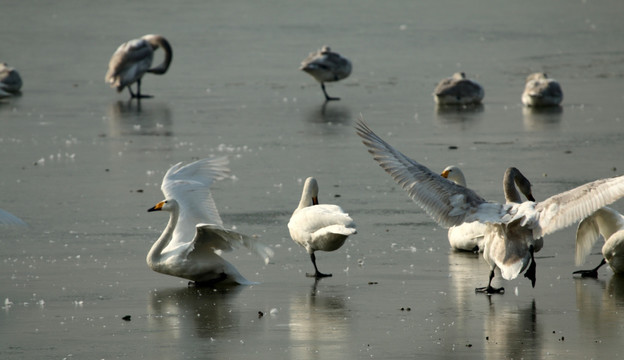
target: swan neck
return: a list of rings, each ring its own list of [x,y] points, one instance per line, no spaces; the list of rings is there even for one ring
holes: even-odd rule
[[[172,61],[173,55],[172,48],[167,40],[161,36],[157,36],[150,40],[150,43],[158,47],[162,48],[165,54],[163,62],[157,66],[152,68],[146,71],[154,74],[161,75],[166,73]]]
[[[521,196],[517,189],[515,185],[515,174],[508,169],[505,173],[503,182],[505,198],[507,203],[518,203],[522,202]]]
[[[171,242],[172,238],[173,232],[177,224],[179,215],[179,209],[176,205],[170,213],[169,222],[157,241],[153,245],[149,252],[147,257],[147,261],[148,265],[152,268],[157,265],[162,257],[162,252],[167,246]]]

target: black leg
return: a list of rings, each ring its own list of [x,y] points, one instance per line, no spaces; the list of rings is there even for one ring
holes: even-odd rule
[[[327,94],[324,83],[321,83],[321,86],[327,102],[328,101],[340,100],[340,98],[336,97],[331,97]]]
[[[315,269],[315,273],[314,274],[306,273],[306,276],[309,277],[314,277],[318,279],[319,278],[326,277],[330,277],[333,275],[331,274],[326,274],[319,272],[319,271],[316,264],[316,258],[314,253],[311,253],[310,256]]]
[[[482,292],[488,294],[488,295],[497,293],[502,295],[505,291],[503,287],[497,288],[493,288],[491,285],[492,279],[494,278],[495,274],[495,272],[493,268],[490,273],[489,278],[488,286],[486,287],[477,288],[476,287],[475,292]]]
[[[573,272],[573,274],[580,274],[582,278],[583,277],[587,277],[596,278],[598,277],[598,269],[604,265],[606,264],[606,259],[603,258],[600,264],[596,267],[590,270],[581,270]]]
[[[531,280],[533,289],[535,287],[536,277],[536,264],[534,258],[534,247],[531,245],[529,249],[531,256],[531,263],[528,268],[524,275],[524,277],[525,277]]]
[[[141,79],[138,79],[137,82],[137,92],[135,95],[131,90],[129,85],[128,88],[130,91],[132,99],[133,98],[139,99],[139,100],[143,98],[151,98],[154,96],[150,95],[142,95],[141,92]]]

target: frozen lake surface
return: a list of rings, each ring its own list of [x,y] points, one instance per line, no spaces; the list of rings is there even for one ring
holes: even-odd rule
[[[489,270],[482,257],[450,251],[446,235],[374,162],[352,127],[360,115],[384,140],[437,172],[452,164],[462,166],[470,187],[489,200],[503,201],[501,180],[506,167],[516,166],[531,180],[537,201],[594,179],[622,174],[624,75],[622,1],[531,1],[502,4],[496,1],[377,2],[319,1],[299,4],[287,1],[155,2],[4,2],[0,16],[1,60],[18,69],[24,82],[21,97],[0,100],[0,207],[24,219],[29,227],[3,227],[0,233],[0,359],[194,359],[359,359],[363,358],[580,359],[621,357],[624,332],[624,279],[604,268],[597,279],[574,279],[574,227],[549,235],[537,257],[537,287],[524,278],[493,282],[508,292],[492,297],[474,293],[474,288],[486,284]],[[212,193],[226,225],[259,238],[274,249],[276,256],[268,266],[245,250],[227,255],[241,273],[259,285],[215,290],[187,288],[186,281],[153,272],[145,264],[146,253],[167,223],[167,215],[145,211],[163,198],[159,186],[165,171],[176,162],[227,154],[234,178],[215,183]],[[339,251],[317,254],[319,268],[334,275],[316,282],[303,274],[313,269],[307,254],[290,239],[286,225],[299,200],[303,180],[310,175],[319,179],[321,202],[339,204],[354,218],[359,230]],[[145,75],[142,91],[155,96],[136,104],[103,83],[109,58],[120,43],[152,32],[166,36],[174,48],[171,70],[164,76]],[[329,93],[343,100],[325,104],[319,84],[298,69],[301,59],[326,44],[353,61],[354,71],[348,79],[327,85]],[[437,111],[431,94],[438,80],[461,70],[485,86],[484,105],[471,111]],[[526,75],[543,70],[561,83],[565,95],[560,111],[530,112],[519,103]],[[591,268],[601,260],[597,244],[584,267]],[[622,201],[612,207],[624,211]]]

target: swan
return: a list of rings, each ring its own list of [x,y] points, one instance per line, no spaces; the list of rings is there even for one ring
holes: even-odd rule
[[[185,165],[181,162],[171,167],[165,174],[161,187],[165,199],[147,211],[166,211],[170,213],[169,222],[159,238],[152,246],[147,256],[147,263],[153,271],[192,280],[196,285],[235,284],[252,284],[240,274],[235,267],[218,254],[223,251],[230,251],[243,245],[262,257],[266,265],[273,255],[273,251],[268,247],[247,236],[225,228],[217,210],[209,188],[214,181],[222,179],[228,175],[229,171],[227,167],[228,162],[226,157],[199,160]]]
[[[476,82],[467,78],[464,72],[456,72],[451,77],[441,80],[436,87],[433,94],[435,102],[440,105],[457,105],[480,104],[484,96],[484,90],[482,86]]]
[[[608,207],[603,207],[581,221],[578,226],[576,234],[576,255],[575,260],[577,266],[582,265],[585,259],[595,242],[596,242],[601,235],[605,240],[602,250],[603,258],[601,262],[596,268],[589,270],[581,270],[573,272],[576,274],[581,274],[582,277],[598,277],[597,270],[605,264],[609,264],[614,273],[624,273],[624,216],[618,212]]]
[[[562,102],[563,94],[560,84],[556,80],[548,78],[547,74],[542,72],[538,72],[529,75],[526,80],[525,88],[522,94],[522,102],[525,106],[532,107],[557,106]]]
[[[472,222],[450,227],[448,231],[448,237],[450,245],[453,249],[462,251],[483,252],[485,244],[485,235],[487,224],[477,221]],[[506,203],[520,203],[522,200],[515,186],[516,184],[520,190],[526,197],[529,201],[535,201],[532,194],[530,181],[515,167],[511,167],[506,170],[503,180],[503,186],[505,195]],[[461,186],[466,187],[466,182],[465,177],[461,169],[456,166],[448,166],[442,171],[441,176],[448,179]]]
[[[533,253],[541,247],[542,237],[568,226],[582,219],[601,207],[609,204],[624,196],[624,176],[598,180],[580,186],[576,188],[553,196],[541,202],[528,201],[520,203],[501,204],[487,201],[468,188],[456,184],[433,172],[423,165],[399,152],[373,132],[363,121],[359,119],[356,129],[363,142],[378,163],[440,226],[447,227],[475,221],[486,223],[484,258],[490,266],[489,282],[487,287],[475,289],[489,294],[504,292],[504,288],[496,289],[491,286],[496,267],[500,269],[502,277],[508,280],[516,278],[520,272],[527,269],[525,276],[535,285],[535,264]],[[505,253],[504,257],[496,256]]]
[[[0,63],[0,97],[7,97],[19,93],[22,86],[22,80],[18,72],[13,67],[9,67],[7,63]]]
[[[171,63],[173,55],[172,49],[168,41],[163,36],[150,34],[137,39],[131,40],[119,46],[110,59],[109,64],[108,71],[105,76],[105,81],[120,92],[127,86],[132,98],[146,98],[152,96],[141,94],[141,79],[146,72],[161,75],[166,73]],[[154,51],[161,47],[165,53],[164,61],[160,65],[151,68],[154,55]],[[136,94],[132,92],[131,85],[136,82],[137,84],[137,90]]]
[[[333,251],[339,249],[344,243],[349,236],[357,232],[352,218],[337,205],[318,203],[318,184],[316,179],[312,177],[308,177],[305,181],[300,201],[298,206],[293,213],[287,226],[291,237],[294,242],[305,248],[309,254],[315,270],[314,274],[306,273],[306,276],[311,277],[319,278],[332,276],[332,274],[324,274],[319,271],[316,263],[315,251]]]
[[[325,96],[326,101],[337,100],[341,99],[337,97],[330,97],[327,93],[325,87],[325,82],[332,82],[341,80],[348,77],[352,70],[352,66],[351,61],[337,53],[331,51],[330,46],[324,46],[319,51],[310,53],[308,57],[302,61],[300,69],[315,78],[321,85],[322,90]]]

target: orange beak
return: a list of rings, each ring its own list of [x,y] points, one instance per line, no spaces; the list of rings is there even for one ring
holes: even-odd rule
[[[165,203],[165,201],[161,201],[151,208],[146,211],[150,212],[155,211],[160,211],[164,205]]]

